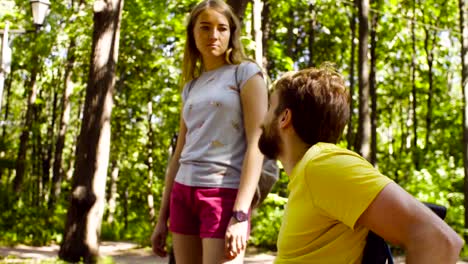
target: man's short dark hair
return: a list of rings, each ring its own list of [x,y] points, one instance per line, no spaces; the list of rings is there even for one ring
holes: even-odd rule
[[[325,64],[318,68],[310,68],[286,75],[276,82],[273,89],[277,92],[278,98],[278,106],[274,113],[278,115],[286,109],[290,109],[292,113],[292,123],[295,130],[299,137],[307,144],[313,145],[319,142],[337,143],[349,119],[350,113],[350,107],[349,103],[350,97],[349,92],[346,88],[342,76],[329,64]]]

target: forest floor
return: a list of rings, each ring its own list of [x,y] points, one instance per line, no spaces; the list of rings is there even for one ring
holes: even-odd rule
[[[130,264],[151,264],[167,263],[169,259],[157,257],[152,253],[150,248],[140,248],[136,243],[122,242],[102,242],[100,249],[101,255],[104,259],[103,263]],[[57,254],[59,249],[58,245],[38,247],[20,245],[13,247],[0,247],[0,263],[55,263],[57,260]],[[244,263],[257,264],[272,264],[275,257],[275,252],[267,252],[250,247],[247,251]],[[395,257],[395,264],[404,264],[404,257]],[[468,264],[468,262],[463,261],[459,261],[458,264]]]
[[[100,250],[101,256],[104,257],[102,262],[105,263],[128,264],[160,264],[168,262],[168,258],[161,258],[154,255],[150,248],[140,248],[137,244],[129,242],[111,242],[107,241],[101,243]],[[55,245],[38,247],[19,245],[14,247],[0,247],[0,263],[53,263],[57,261],[57,257],[59,246]],[[272,264],[275,257],[273,252],[261,252],[253,248],[249,248],[244,263],[259,264]],[[112,261],[109,260],[111,257]]]

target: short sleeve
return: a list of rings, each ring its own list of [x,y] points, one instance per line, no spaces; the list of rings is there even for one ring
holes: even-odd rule
[[[237,74],[238,82],[240,86],[240,89],[242,89],[247,81],[252,77],[257,74],[259,74],[263,77],[261,69],[256,63],[249,61],[245,61],[247,62],[242,62],[239,66]]]
[[[191,81],[187,82],[184,86],[182,90],[182,93],[181,94],[183,103],[185,103],[187,99],[189,93],[189,89],[190,85],[193,81],[192,79]]]
[[[352,229],[359,218],[385,186],[393,180],[383,175],[362,157],[348,153],[325,153],[307,165],[305,170],[305,181],[309,188],[312,199],[316,206],[321,209],[329,217],[340,221]]]

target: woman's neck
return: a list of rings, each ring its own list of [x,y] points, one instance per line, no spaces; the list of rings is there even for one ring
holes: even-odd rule
[[[223,57],[218,59],[214,60],[213,59],[207,60],[208,59],[203,60],[204,71],[210,71],[218,68],[226,64],[226,62]]]

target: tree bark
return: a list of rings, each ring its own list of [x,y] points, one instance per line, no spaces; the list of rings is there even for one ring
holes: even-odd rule
[[[49,188],[52,189],[50,179],[53,148],[55,123],[57,118],[57,105],[58,97],[56,87],[61,77],[60,78],[61,73],[57,71],[57,77],[52,82],[55,89],[52,89],[53,95],[53,104],[52,104],[50,124],[47,129],[47,138],[42,140],[38,143],[45,143],[47,146],[41,146],[42,158],[42,190],[41,195],[45,200],[50,198],[50,196],[46,194],[50,193]],[[40,130],[39,133],[40,136]]]
[[[6,93],[5,98],[6,101],[4,109],[4,116],[3,120],[6,121],[8,121],[9,112],[10,106],[10,102],[9,98],[10,96],[12,83],[14,78],[14,73],[16,69],[14,67],[14,63],[11,68],[11,71],[6,80],[5,89],[6,87]],[[4,139],[6,131],[6,126],[3,126],[2,132],[2,136]]]
[[[412,113],[413,143],[412,145],[413,161],[416,170],[419,170],[420,165],[419,160],[418,138],[417,131],[418,126],[417,111],[417,106],[418,100],[416,86],[416,34],[415,30],[416,12],[416,0],[413,0],[413,20],[411,23],[412,45],[412,54],[411,69],[412,75],[411,73],[412,91]]]
[[[358,0],[359,18],[359,46],[358,67],[359,89],[359,116],[357,138],[355,148],[359,154],[363,156],[365,159],[370,160],[370,151],[371,129],[371,121],[369,103],[369,72],[368,49],[369,27],[369,22],[368,18],[369,12],[369,0]]]
[[[9,104],[10,100],[9,100],[11,89],[13,79],[14,69],[12,66],[11,72],[8,76],[6,80],[5,86],[6,90],[6,94],[5,98],[6,102],[4,109],[5,112],[3,121],[8,122],[9,110]],[[0,182],[1,182],[6,168],[7,172],[11,171],[11,168],[0,167]],[[5,140],[6,132],[6,125],[2,125],[2,139],[0,140],[4,141]],[[9,179],[9,177],[5,177],[4,182],[5,188],[8,189]],[[5,154],[5,150],[1,150],[0,154],[0,158],[4,158]],[[9,208],[8,205],[7,208]],[[7,175],[9,174],[8,172]]]
[[[426,151],[430,146],[430,138],[432,122],[432,109],[433,87],[433,51],[434,47],[433,46],[435,43],[434,39],[435,37],[435,32],[432,38],[432,42],[431,39],[430,33],[428,28],[425,28],[426,35],[424,42],[424,46],[426,53],[426,58],[429,69],[428,70],[428,82],[429,86],[428,91],[427,105],[426,122],[426,130],[425,147]],[[429,47],[429,42],[431,42],[431,47]]]
[[[289,12],[288,17],[289,15],[289,22],[287,26],[287,31],[286,48],[286,52],[285,52],[287,56],[294,60],[294,46],[295,40],[294,42],[295,37],[294,36],[294,26],[295,28],[294,18],[295,14],[293,9],[290,9]]]
[[[72,187],[63,241],[59,251],[59,257],[68,262],[78,262],[81,258],[86,263],[96,263],[99,253],[99,239],[105,199],[105,185],[109,159],[110,139],[110,124],[113,101],[112,97],[115,81],[115,71],[118,55],[121,16],[124,0],[95,0],[94,5],[94,25],[89,77],[87,86],[83,119],[77,145],[75,169],[72,181]]]
[[[21,192],[25,170],[26,162],[26,154],[28,150],[29,139],[31,131],[33,120],[34,105],[36,100],[37,94],[37,86],[36,81],[38,69],[38,65],[34,65],[33,68],[28,86],[30,87],[27,103],[27,107],[22,132],[20,136],[20,145],[18,151],[16,163],[16,175],[14,179],[13,186],[15,193],[19,194]],[[37,57],[33,61],[38,62]]]
[[[242,25],[245,14],[245,12],[247,5],[251,0],[227,0],[227,2],[232,8],[234,12],[237,15]]]
[[[308,67],[313,67],[315,66],[314,61],[314,51],[315,37],[316,17],[315,5],[314,2],[310,2],[309,5],[310,20],[309,24],[308,39],[309,59],[308,63]]]
[[[49,203],[48,207],[52,210],[61,193],[61,185],[64,172],[62,166],[63,157],[62,157],[65,144],[66,136],[70,119],[70,114],[71,108],[70,103],[70,99],[73,89],[73,83],[71,79],[73,67],[76,59],[75,54],[76,41],[73,37],[70,41],[67,54],[67,62],[64,77],[64,87],[61,102],[62,110],[61,108],[60,125],[58,135],[55,145],[52,184]]]
[[[355,10],[356,6],[354,4],[351,9],[352,14],[350,18],[351,38],[351,42],[350,44],[351,48],[350,61],[349,80],[350,86],[349,84],[350,94],[350,115],[347,130],[347,145],[350,150],[354,145],[354,131],[352,119],[354,111],[354,99],[353,99],[355,84],[355,78],[354,74],[355,70],[355,50],[356,46],[355,42],[356,32],[356,19]]]
[[[253,6],[252,10],[253,16],[252,22],[253,20],[253,38],[255,42],[255,60],[259,66],[263,64],[263,52],[262,31],[261,26],[262,16],[261,18],[262,12],[263,4],[261,0],[253,0]]]
[[[147,153],[148,151],[147,162],[148,171],[147,178],[147,201],[149,213],[150,223],[154,223],[155,216],[154,199],[152,190],[153,188],[153,180],[154,176],[153,169],[153,159],[154,139],[154,133],[152,123],[152,117],[153,113],[152,109],[153,107],[151,99],[151,95],[149,100],[147,104],[147,109],[148,113],[147,117],[148,127],[148,140]]]
[[[468,91],[468,13],[466,4],[464,0],[459,0],[459,13],[461,38],[462,50],[461,48],[462,70],[462,80],[463,106],[463,147],[464,181],[464,204],[465,212],[464,214],[465,228],[468,228],[468,163],[468,98],[467,99]],[[465,232],[464,238],[466,242],[468,240],[468,236]]]
[[[426,60],[429,68],[428,71],[428,80],[429,84],[428,93],[427,103],[426,124],[426,129],[425,148],[426,152],[430,147],[431,143],[430,138],[432,126],[432,103],[434,92],[434,75],[433,71],[434,57],[434,47],[436,43],[437,32],[430,32],[429,25],[424,27],[425,35],[424,44],[424,48],[426,52]],[[426,22],[426,16],[424,13],[424,7],[420,8],[423,13],[423,23],[426,25],[429,23],[432,26],[438,27],[439,25],[440,18],[446,14],[444,14],[446,3],[448,2],[443,2],[441,7],[439,15],[435,18],[430,17],[429,21],[430,22]]]
[[[370,40],[371,38],[370,63],[369,90],[371,101],[371,144],[370,159],[370,163],[375,166],[377,161],[377,106],[377,95],[376,72],[376,65],[377,59],[376,55],[377,35],[377,29],[379,17],[379,13],[374,13],[372,16],[371,29]],[[377,1],[377,5],[379,4]]]
[[[116,205],[118,186],[118,181],[120,168],[119,167],[117,160],[113,160],[111,167],[111,173],[110,186],[108,202],[109,212],[108,211],[107,223],[112,224],[114,220],[114,216],[116,209]]]
[[[262,35],[262,44],[263,60],[262,64],[264,68],[266,73],[268,74],[270,66],[269,64],[267,51],[268,49],[268,40],[270,36],[271,29],[270,8],[270,4],[269,0],[264,0],[263,3],[263,7],[261,16],[262,18],[261,29],[263,34]]]

